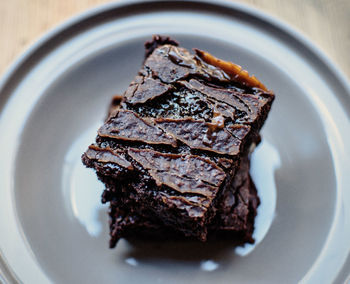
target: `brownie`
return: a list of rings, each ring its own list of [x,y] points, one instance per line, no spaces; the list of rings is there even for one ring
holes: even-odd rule
[[[153,226],[159,225],[167,230],[174,230],[180,235],[205,241],[211,231],[243,231],[249,236],[249,227],[252,222],[248,215],[256,209],[249,210],[250,203],[259,203],[250,178],[242,178],[243,174],[237,175],[241,168],[247,167],[245,162],[250,151],[260,140],[259,132],[266,119],[275,95],[253,76],[250,75],[238,65],[218,59],[203,51],[196,49],[193,55],[186,49],[178,46],[177,42],[169,38],[155,36],[152,41],[146,43],[146,58],[142,67],[123,95],[114,98],[106,120],[99,130],[95,141],[82,156],[83,163],[87,166],[95,169],[98,177],[106,186],[102,201],[111,203],[111,215],[115,220],[116,228],[131,228],[131,225],[123,226],[117,220],[141,220],[138,225],[149,223]],[[232,197],[232,190],[238,188],[238,181],[248,184],[242,194]],[[239,217],[237,210],[244,213],[244,218]],[[249,169],[245,172],[249,177]],[[122,221],[127,225],[130,221]],[[148,216],[154,216],[154,221]]]
[[[208,239],[213,239],[222,238],[234,240],[236,245],[248,242],[253,243],[254,241],[252,237],[254,226],[254,219],[256,215],[257,208],[260,202],[255,186],[249,174],[249,162],[246,158],[241,164],[236,176],[235,180],[230,187],[221,198],[218,205],[218,209],[212,222],[208,226]],[[171,227],[167,226],[156,216],[142,207],[131,204],[123,204],[116,199],[112,199],[109,210],[110,222],[110,246],[112,249],[120,238],[133,239],[169,240],[180,239],[184,239],[183,235]],[[104,193],[111,193],[110,189]]]

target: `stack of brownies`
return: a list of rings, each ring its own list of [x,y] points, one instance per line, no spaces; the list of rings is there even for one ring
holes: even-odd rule
[[[255,78],[235,64],[218,59],[206,52],[195,49],[193,54],[168,37],[154,36],[152,41],[146,43],[146,57],[142,67],[123,95],[114,97],[110,107],[107,119],[99,130],[96,140],[82,156],[82,161],[87,167],[94,168],[100,180],[104,183],[106,188],[102,196],[102,203],[110,202],[110,247],[114,247],[120,238],[189,238],[204,241],[210,238],[230,238],[237,243],[253,242],[254,220],[259,201],[256,189],[249,173],[249,156],[260,140],[259,132],[266,119],[275,95]]]

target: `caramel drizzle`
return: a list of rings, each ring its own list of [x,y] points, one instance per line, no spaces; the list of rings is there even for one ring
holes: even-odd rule
[[[207,52],[198,49],[194,49],[197,56],[205,62],[213,66],[217,67],[221,69],[230,76],[231,80],[239,82],[250,87],[256,87],[268,92],[268,90],[254,75],[250,76],[249,73],[240,66],[231,62],[225,61],[215,57]]]

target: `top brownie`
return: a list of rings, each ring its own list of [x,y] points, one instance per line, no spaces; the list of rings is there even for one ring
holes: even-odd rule
[[[266,119],[274,98],[273,93],[267,90],[255,77],[251,76],[237,65],[220,60],[205,52],[196,49],[193,55],[186,49],[178,46],[177,41],[157,36],[152,41],[146,43],[146,59],[138,74],[110,113],[108,118],[99,130],[96,140],[83,155],[82,159],[85,165],[95,169],[100,179],[116,191],[109,195],[125,203],[129,200],[149,210],[161,218],[166,225],[172,226],[186,235],[205,240],[207,235],[206,226],[214,217],[218,201],[227,188],[231,186],[241,158],[247,156],[251,145],[259,140],[259,131]],[[109,201],[108,194],[103,197]]]

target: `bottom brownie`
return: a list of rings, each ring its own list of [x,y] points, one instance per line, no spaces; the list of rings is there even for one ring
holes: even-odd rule
[[[251,243],[255,242],[252,236],[254,228],[254,221],[259,203],[260,203],[255,186],[249,174],[249,160],[243,160],[231,187],[224,192],[216,209],[216,214],[212,221],[208,226],[208,239],[223,238],[229,238],[237,244],[242,244],[247,242]],[[163,221],[155,218],[153,214],[144,210],[138,206],[126,206],[117,201],[111,201],[109,213],[110,217],[110,247],[114,247],[120,238],[133,239],[139,238],[146,239],[178,239],[185,238],[183,234],[165,225]],[[110,192],[107,187],[106,191]]]

